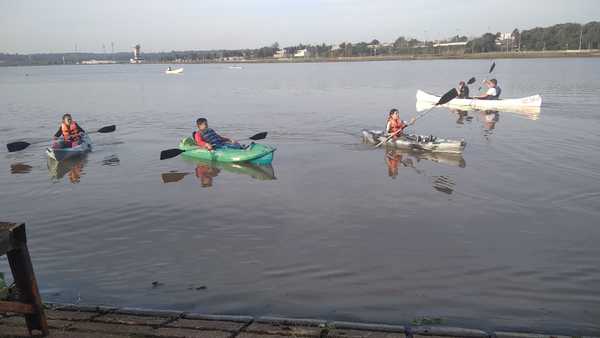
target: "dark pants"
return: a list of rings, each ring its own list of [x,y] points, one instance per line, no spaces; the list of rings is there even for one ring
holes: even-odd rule
[[[238,149],[243,149],[242,145],[241,145],[238,143],[226,143],[221,146],[217,147],[220,148]]]

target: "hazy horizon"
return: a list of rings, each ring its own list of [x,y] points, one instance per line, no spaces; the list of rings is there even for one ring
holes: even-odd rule
[[[453,3],[440,0],[429,0],[407,3],[391,0],[367,1],[349,0],[306,0],[301,2],[268,0],[245,1],[241,0],[195,2],[190,0],[170,2],[148,0],[143,3],[128,1],[81,2],[69,0],[46,2],[0,0],[0,20],[5,28],[0,33],[0,52],[25,54],[73,52],[77,46],[77,52],[110,53],[114,42],[114,52],[127,52],[137,43],[142,44],[142,52],[156,52],[176,50],[204,50],[256,48],[278,42],[282,47],[300,44],[338,44],[344,41],[369,41],[375,39],[390,43],[400,36],[429,40],[441,39],[456,35],[478,36],[486,32],[508,32],[517,27],[521,30],[567,22],[584,23],[600,19],[600,1],[591,0],[525,1],[508,0],[496,3],[467,0]]]

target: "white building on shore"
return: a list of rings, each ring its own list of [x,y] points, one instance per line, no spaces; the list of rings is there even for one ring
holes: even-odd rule
[[[295,52],[294,57],[310,57],[310,51],[307,50],[309,49],[300,49]]]
[[[287,58],[288,56],[288,55],[285,49],[278,49],[273,56],[274,58],[278,59]]]

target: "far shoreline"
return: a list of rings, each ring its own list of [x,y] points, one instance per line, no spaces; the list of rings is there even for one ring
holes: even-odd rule
[[[255,64],[275,64],[298,63],[326,63],[349,62],[399,61],[442,60],[479,60],[502,59],[543,59],[566,58],[595,58],[600,57],[600,49],[593,50],[571,50],[549,51],[505,52],[472,53],[466,54],[421,54],[399,55],[366,56],[348,57],[318,57],[296,58],[284,58],[278,59],[272,58],[240,60],[175,60],[171,61],[149,60],[143,62],[140,64],[175,64],[179,65],[188,64],[227,64],[232,65]],[[98,66],[103,64],[81,64],[77,63],[61,64],[34,64],[8,65],[0,62],[0,67],[55,66],[71,65],[92,66]],[[131,63],[125,61],[121,62],[111,63],[122,65]]]

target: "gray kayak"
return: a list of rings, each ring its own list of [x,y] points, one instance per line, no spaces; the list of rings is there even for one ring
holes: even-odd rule
[[[62,148],[57,144],[53,144],[46,149],[47,156],[57,161],[62,161],[67,159],[72,158],[78,157],[92,150],[92,142],[90,138],[87,134],[81,134],[81,143],[74,147],[70,147]]]
[[[406,134],[394,139],[388,140],[385,145],[387,147],[393,147],[401,149],[408,149],[414,151],[424,151],[446,153],[462,153],[466,145],[465,140],[454,140],[439,138],[432,135],[427,136],[410,134]],[[363,129],[362,134],[364,142],[372,144],[377,144],[386,140],[387,136],[383,131],[369,130]]]

